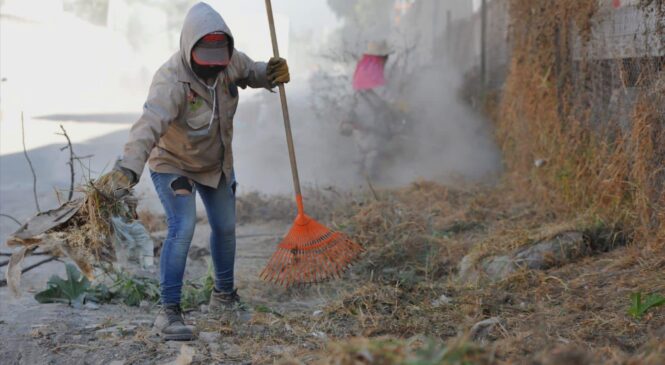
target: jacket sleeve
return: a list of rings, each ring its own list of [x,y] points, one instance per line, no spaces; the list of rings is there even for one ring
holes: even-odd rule
[[[235,75],[234,80],[238,86],[244,89],[248,86],[252,88],[264,88],[271,89],[275,86],[270,84],[267,77],[267,63],[263,62],[256,62],[242,52],[234,50],[233,61],[232,60]]]
[[[137,180],[141,177],[143,169],[151,151],[172,122],[178,118],[185,99],[184,90],[175,78],[169,79],[163,75],[165,70],[160,70],[156,74],[152,82],[147,100],[144,105],[142,116],[135,122],[130,131],[129,139],[124,148],[123,155],[118,165],[132,171],[136,174]]]

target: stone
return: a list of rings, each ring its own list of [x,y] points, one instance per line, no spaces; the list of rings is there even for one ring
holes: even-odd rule
[[[479,272],[476,268],[475,261],[475,257],[472,255],[466,255],[460,262],[458,268],[458,281],[465,284],[469,284],[477,282],[479,279]]]
[[[470,331],[470,336],[473,340],[481,343],[487,340],[488,337],[492,331],[496,326],[500,325],[501,321],[499,317],[492,317],[479,322],[475,324],[472,327]]]
[[[221,337],[219,333],[215,332],[200,332],[198,336],[200,340],[206,343],[215,343],[219,341],[220,337]]]
[[[84,308],[88,310],[98,310],[100,307],[97,303],[89,301],[88,301],[84,303]]]
[[[548,240],[542,241],[535,245],[520,249],[514,255],[514,261],[517,266],[540,270],[555,266],[559,266],[570,261],[590,254],[591,250],[589,246],[586,242],[583,233],[571,231],[561,233]]]
[[[239,358],[243,356],[244,354],[241,347],[238,345],[231,343],[224,343],[222,346],[222,352],[227,356],[231,358]]]
[[[444,294],[441,295],[441,296],[432,302],[432,307],[437,308],[441,307],[445,305],[449,305],[452,301],[451,299]]]
[[[496,256],[482,261],[481,266],[485,274],[491,278],[504,278],[508,276],[518,270],[518,268],[515,264],[514,259],[508,256]]]
[[[319,331],[315,331],[311,333],[312,336],[318,339],[323,341],[327,341],[328,337],[324,332]]]
[[[523,247],[503,255],[487,257],[477,262],[473,256],[467,255],[460,261],[457,281],[464,284],[477,284],[483,277],[493,282],[502,280],[521,269],[542,270],[562,265],[584,256],[590,255],[593,251],[586,241],[583,233],[575,231],[563,231],[549,239],[543,240],[533,245]]]
[[[263,351],[267,354],[271,356],[276,356],[284,354],[289,352],[289,348],[287,346],[283,345],[274,345],[270,346],[263,347]]]

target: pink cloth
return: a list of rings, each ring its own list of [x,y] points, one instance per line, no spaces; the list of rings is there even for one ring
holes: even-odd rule
[[[620,8],[622,6],[621,1],[622,0],[613,0],[612,3],[613,7],[616,8]]]
[[[387,59],[385,56],[367,55],[363,55],[362,59],[358,62],[353,79],[353,86],[354,90],[366,90],[385,85],[386,81],[384,75],[385,64]]]

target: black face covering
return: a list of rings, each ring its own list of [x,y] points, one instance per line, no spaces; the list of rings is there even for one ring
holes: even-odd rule
[[[216,78],[220,72],[221,72],[227,67],[223,66],[203,66],[198,64],[192,60],[192,69],[195,74],[204,81],[210,79]]]

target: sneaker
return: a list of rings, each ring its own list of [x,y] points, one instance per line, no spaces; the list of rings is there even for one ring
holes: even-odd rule
[[[163,305],[155,320],[154,327],[158,330],[160,335],[167,341],[189,341],[194,340],[193,327],[185,324],[182,310],[179,304],[166,304],[168,305]]]

